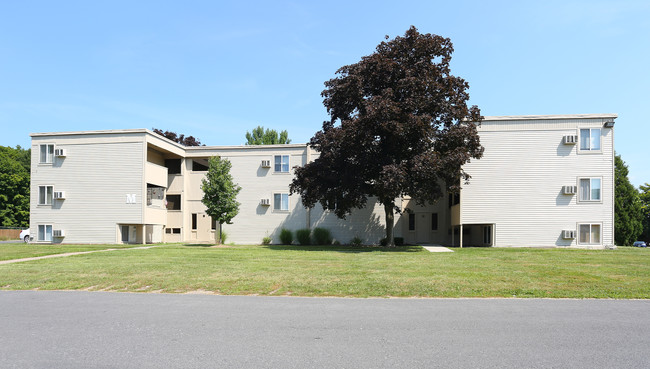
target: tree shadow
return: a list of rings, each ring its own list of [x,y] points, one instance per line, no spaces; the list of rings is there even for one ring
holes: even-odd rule
[[[181,244],[181,246],[190,247],[211,247],[217,245],[213,243],[188,243],[186,244]]]
[[[415,246],[411,245],[405,246],[388,247],[376,246],[364,246],[342,245],[304,245],[306,246],[298,245],[266,245],[262,247],[273,250],[286,251],[325,251],[345,253],[351,253],[382,252],[399,252],[403,253],[420,252],[424,250],[421,246]]]

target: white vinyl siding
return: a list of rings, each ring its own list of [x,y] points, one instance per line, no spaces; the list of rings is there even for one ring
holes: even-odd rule
[[[39,155],[39,163],[48,163],[48,164],[53,162],[54,150],[54,145],[52,144],[42,144],[41,146],[40,144]]]
[[[76,230],[63,238],[55,238],[52,242],[81,243],[115,243],[120,241],[118,224],[142,224],[143,212],[146,205],[146,185],[143,181],[144,165],[144,135],[108,135],[108,137],[96,136],[57,136],[55,145],[64,144],[74,155],[69,154],[60,165],[48,166],[37,166],[40,157],[38,137],[33,138],[32,155],[32,167],[38,168],[32,176],[32,193],[36,195],[39,191],[39,185],[45,183],[56,188],[62,188],[75,196],[68,196],[65,201],[53,201],[51,206],[38,206],[40,196],[32,196],[32,205],[30,215],[32,224],[45,224],[55,220],[58,228]],[[135,199],[135,203],[127,203],[127,195]],[[36,226],[31,230],[36,234]],[[46,137],[50,142],[52,137]]]
[[[532,121],[484,122],[478,129],[481,142],[485,149],[483,158],[469,162],[462,167],[471,177],[468,184],[462,183],[461,200],[461,224],[495,224],[492,241],[494,246],[510,247],[525,246],[567,246],[576,245],[576,240],[566,240],[561,237],[563,229],[575,229],[576,223],[584,218],[602,221],[601,245],[613,245],[613,130],[596,128],[603,126],[601,120],[576,119],[575,121]],[[563,145],[563,136],[575,133],[578,128],[590,126],[601,132],[600,147],[601,155],[577,155],[576,145]],[[590,177],[579,177],[581,173],[598,174],[600,181],[600,194],[589,192],[589,196],[599,196],[601,200],[592,202],[588,206],[580,201],[580,195],[570,196],[562,194],[562,187],[568,183],[580,184],[577,178],[594,178]]]

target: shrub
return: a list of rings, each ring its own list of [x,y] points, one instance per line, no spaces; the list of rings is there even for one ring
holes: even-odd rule
[[[314,228],[313,233],[314,244],[319,245],[329,245],[332,243],[332,239],[331,234],[329,230],[325,228],[321,228],[317,227],[318,228]]]
[[[357,236],[355,236],[350,242],[351,245],[357,246],[361,246],[363,241],[362,240],[362,239]]]
[[[262,243],[263,245],[267,245],[271,244],[272,241],[271,237],[267,236],[263,238]]]
[[[222,244],[226,244],[226,242],[228,234],[224,231],[222,231],[221,234],[221,242]]]
[[[309,245],[310,243],[310,233],[311,233],[309,229],[301,229],[296,231],[296,237],[300,245]]]
[[[342,244],[337,240],[335,240],[331,243],[336,246],[340,246]]]
[[[394,237],[394,242],[395,246],[402,246],[404,245],[404,241],[403,237]],[[383,246],[387,246],[387,240],[386,238],[382,238],[380,241],[380,245]]]
[[[289,245],[292,244],[293,240],[293,234],[290,230],[283,228],[282,227],[280,234],[280,239],[281,243],[285,245]]]

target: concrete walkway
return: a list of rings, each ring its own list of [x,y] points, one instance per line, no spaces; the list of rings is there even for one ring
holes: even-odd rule
[[[147,249],[155,247],[161,247],[159,246],[145,246],[141,247],[128,248],[124,248],[114,249],[116,248],[98,250],[94,250],[78,252],[73,252],[58,254],[54,254],[35,257],[17,259],[7,260],[0,261],[0,265],[14,263],[30,261],[52,258],[65,257],[69,256],[87,254],[101,252],[111,251],[126,250],[143,249]]]
[[[439,245],[432,244],[430,245],[421,245],[423,248],[430,252],[452,252],[454,251],[446,247]]]

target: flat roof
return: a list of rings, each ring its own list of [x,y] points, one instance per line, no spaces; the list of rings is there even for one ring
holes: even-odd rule
[[[615,119],[619,116],[616,114],[570,114],[568,115],[524,115],[502,116],[487,116],[483,117],[483,121],[495,121],[518,120],[558,120],[581,119]]]

